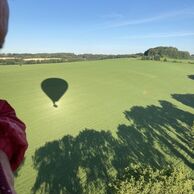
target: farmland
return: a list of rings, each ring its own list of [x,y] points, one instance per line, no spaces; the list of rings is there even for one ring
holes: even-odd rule
[[[12,66],[0,66],[0,97],[7,100],[17,111],[18,116],[26,123],[29,146],[24,163],[16,176],[16,189],[19,194],[28,193],[32,190],[36,193],[40,193],[41,188],[49,193],[58,193],[62,192],[77,193],[84,190],[88,192],[96,185],[101,185],[107,181],[107,177],[113,177],[116,173],[120,172],[131,162],[138,162],[155,166],[159,168],[171,162],[175,164],[184,163],[188,168],[193,169],[193,151],[190,145],[191,139],[190,130],[193,126],[194,116],[194,79],[192,75],[194,71],[194,64],[151,61],[144,61],[137,59],[125,59],[77,62],[71,63]],[[64,80],[68,86],[55,108],[52,101],[41,88],[41,83],[48,78],[58,78]],[[84,185],[86,181],[92,187],[88,188]]]

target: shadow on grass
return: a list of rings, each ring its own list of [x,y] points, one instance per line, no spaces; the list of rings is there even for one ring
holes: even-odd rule
[[[194,75],[188,75],[188,78],[192,79],[193,81],[194,79]]]
[[[60,100],[60,98],[64,95],[68,88],[68,84],[65,80],[58,78],[49,78],[42,81],[41,86],[42,89],[47,96],[52,100],[53,104],[54,107],[57,108],[56,102]]]
[[[190,146],[192,139],[190,130],[193,125],[194,115],[178,108],[171,103],[166,101],[160,101],[160,106],[151,105],[146,107],[138,106],[134,106],[129,110],[124,112],[125,117],[131,123],[130,125],[120,124],[117,129],[117,136],[113,136],[109,131],[98,131],[91,129],[86,129],[82,131],[75,137],[68,135],[59,140],[47,143],[36,151],[33,158],[34,166],[38,173],[32,191],[34,194],[39,192],[43,193],[54,194],[64,193],[70,194],[93,193],[108,193],[108,185],[115,176],[120,176],[128,165],[132,162],[139,162],[143,164],[147,164],[157,168],[161,168],[172,162],[173,158],[179,159],[192,169],[194,169],[194,166],[190,159],[193,158],[193,152]]]
[[[178,101],[184,104],[185,105],[189,106],[193,108],[194,108],[194,94],[173,94],[172,97]]]

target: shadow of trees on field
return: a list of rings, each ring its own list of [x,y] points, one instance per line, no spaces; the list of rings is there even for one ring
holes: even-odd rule
[[[97,131],[93,129],[86,129],[82,131],[75,137],[68,135],[64,136],[62,139],[47,143],[36,151],[33,158],[34,166],[38,173],[32,191],[34,193],[41,193],[58,194],[62,193],[66,194],[97,193],[109,193],[108,189],[108,185],[115,176],[120,176],[128,165],[132,162],[138,162],[160,168],[170,163],[175,158],[181,160],[190,168],[194,170],[194,164],[190,161],[194,158],[193,151],[190,147],[192,141],[191,130],[194,119],[194,115],[178,108],[168,101],[159,101],[160,106],[152,105],[144,107],[140,106],[135,106],[123,113],[130,124],[120,124],[116,131],[117,135],[113,136],[109,131]]]
[[[38,175],[33,189],[34,193],[45,183],[44,188],[42,188],[42,193],[55,193],[57,194],[61,192],[64,193],[82,193],[89,188],[85,188],[84,184],[87,185],[91,184],[95,185],[99,185],[102,180],[106,183],[110,176],[108,171],[111,167],[111,157],[113,157],[113,147],[116,140],[112,136],[110,132],[106,132],[104,131],[98,132],[94,130],[84,130],[75,138],[69,135],[68,136],[64,136],[61,140],[48,143],[43,147],[36,151],[34,158],[34,164],[38,171]],[[82,183],[84,178],[84,183]]]
[[[172,97],[183,104],[192,107],[190,108],[194,108],[194,94],[173,94]]]
[[[142,132],[146,138],[150,145],[158,144],[158,145],[163,153],[172,156],[174,156],[180,159],[188,166],[194,170],[194,165],[187,159],[186,155],[192,158],[194,157],[192,150],[190,148],[190,144],[192,141],[191,132],[191,128],[193,125],[194,115],[190,113],[177,108],[176,106],[171,103],[167,101],[159,101],[161,106],[162,107],[158,107],[154,105],[148,106],[146,108],[140,107],[133,107],[130,111],[126,111],[125,114],[128,120],[131,120],[137,128],[139,130],[143,130]],[[160,161],[159,166],[164,158],[160,157],[155,161]],[[153,156],[155,159],[155,154]],[[161,161],[158,159],[162,159]],[[155,166],[153,162],[154,167]]]
[[[194,75],[188,75],[188,78],[192,79],[193,81],[194,79]]]
[[[194,108],[194,94],[173,94],[171,95],[172,97],[173,98],[185,105],[190,106],[192,108]],[[194,75],[188,75],[188,78],[194,80]]]

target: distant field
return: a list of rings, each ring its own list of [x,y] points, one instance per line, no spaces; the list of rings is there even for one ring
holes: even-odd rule
[[[26,122],[29,147],[24,164],[21,168],[16,179],[16,186],[18,194],[28,194],[33,187],[35,193],[40,193],[39,189],[43,189],[43,193],[55,194],[62,193],[78,193],[85,192],[96,193],[91,189],[96,184],[101,186],[107,181],[107,177],[111,177],[118,172],[122,172],[129,162],[137,162],[149,164],[158,167],[166,164],[171,161],[175,163],[180,161],[194,170],[193,153],[190,144],[192,140],[190,130],[193,126],[194,116],[194,77],[188,75],[194,75],[194,64],[148,61],[133,59],[115,59],[111,60],[80,62],[57,64],[28,65],[18,66],[0,66],[0,98],[8,100],[15,108],[19,117]],[[68,85],[66,92],[57,104],[57,108],[53,107],[52,101],[48,97],[41,89],[41,82],[49,78],[57,78],[64,79]],[[85,129],[94,129],[81,132]],[[51,143],[45,145],[46,141]]]

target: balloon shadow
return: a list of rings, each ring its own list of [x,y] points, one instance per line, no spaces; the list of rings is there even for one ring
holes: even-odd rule
[[[53,106],[56,108],[59,106],[55,103],[60,100],[60,98],[64,95],[68,88],[68,84],[65,80],[58,78],[50,78],[43,80],[41,84],[41,88],[46,95],[50,98],[53,103]]]

